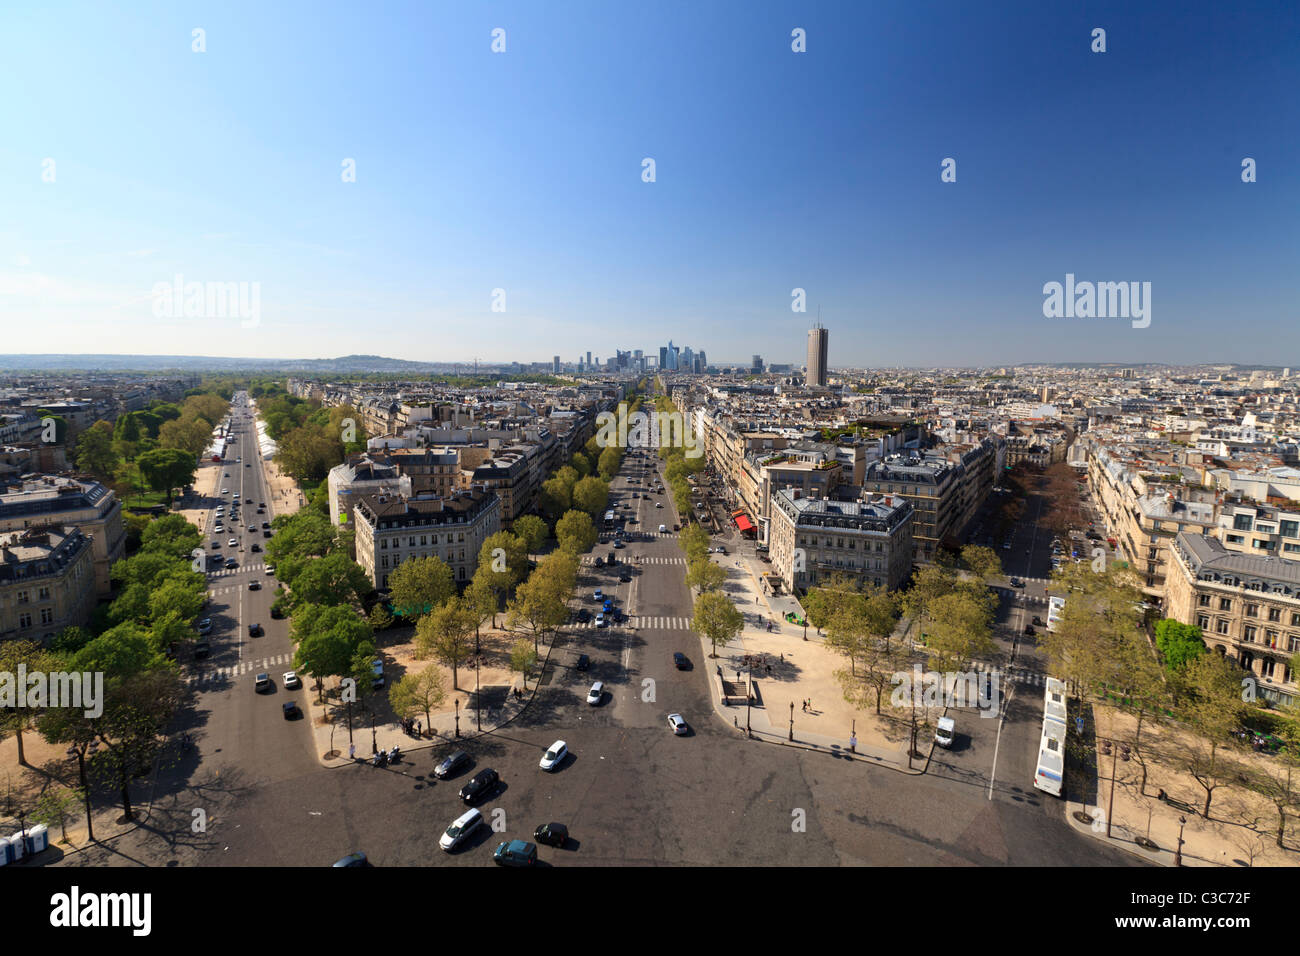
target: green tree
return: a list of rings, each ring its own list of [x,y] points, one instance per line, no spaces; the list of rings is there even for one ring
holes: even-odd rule
[[[77,441],[75,456],[77,467],[82,471],[90,473],[103,481],[111,480],[119,460],[113,448],[113,425],[101,419],[82,432]]]
[[[722,586],[726,578],[726,571],[706,556],[702,556],[689,560],[685,581],[688,587],[695,588],[704,593],[715,591]]]
[[[564,514],[557,524],[555,529],[557,541],[560,547],[578,554],[585,553],[597,542],[599,535],[590,515],[582,511],[572,510]]]
[[[543,546],[549,534],[548,527],[545,521],[535,515],[523,515],[515,520],[512,530],[513,534],[525,543],[526,551],[530,554],[539,552]]]
[[[1001,562],[996,552],[989,548],[977,545],[967,545],[961,549],[961,561],[969,570],[986,583],[1002,574]]]
[[[53,657],[34,641],[13,639],[0,642],[0,674],[17,675],[20,666],[29,672],[44,672],[52,669]],[[30,699],[25,699],[20,707],[16,694],[12,701],[6,702],[9,706],[0,706],[0,739],[12,733],[16,739],[18,764],[27,766],[24,744],[24,732],[38,720],[44,708],[32,706]]]
[[[585,512],[594,519],[600,516],[608,508],[609,492],[609,486],[607,482],[594,476],[590,476],[580,480],[573,488],[573,505],[575,509]]]
[[[304,603],[318,605],[346,605],[356,601],[371,588],[365,570],[341,552],[335,552],[318,559],[307,561],[300,571],[290,579],[293,605]]]
[[[416,627],[415,643],[417,656],[421,658],[432,655],[439,663],[452,668],[453,688],[458,689],[458,667],[473,653],[467,639],[476,628],[479,620],[461,597],[451,599],[420,619]]]
[[[397,715],[409,717],[413,714],[422,712],[425,716],[426,727],[432,728],[432,712],[443,704],[446,698],[445,678],[440,668],[435,664],[430,664],[418,672],[405,674],[394,686],[390,692],[390,704]]]
[[[717,647],[724,646],[740,634],[744,621],[743,616],[726,596],[716,591],[700,595],[695,601],[692,628],[709,638],[713,648],[712,657],[717,658]]]
[[[1205,654],[1207,649],[1202,636],[1201,628],[1183,623],[1171,618],[1166,618],[1156,622],[1155,629],[1156,644],[1170,672],[1179,671],[1191,661]]]
[[[510,655],[510,668],[512,672],[519,673],[525,682],[536,665],[538,658],[538,654],[532,645],[525,638],[512,643]]]
[[[389,576],[389,593],[395,614],[408,619],[417,619],[444,604],[456,593],[456,581],[445,561],[436,555],[426,558],[406,558]]]
[[[193,483],[197,469],[197,463],[193,455],[177,449],[154,449],[140,454],[136,463],[149,486],[156,491],[165,492],[169,505],[172,497],[172,490],[177,487],[182,487]]]

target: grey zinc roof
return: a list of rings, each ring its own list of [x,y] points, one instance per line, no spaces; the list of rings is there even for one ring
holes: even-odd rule
[[[1271,556],[1265,557],[1230,551],[1217,539],[1194,533],[1180,533],[1177,538],[1195,562],[1194,572],[1211,571],[1246,578],[1253,578],[1300,586],[1300,562],[1290,561]]]

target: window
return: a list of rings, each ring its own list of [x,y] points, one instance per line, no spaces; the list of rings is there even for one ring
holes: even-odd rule
[[[1280,534],[1284,537],[1300,537],[1300,521],[1290,520],[1282,520],[1280,523]]]
[[[1247,514],[1236,514],[1234,517],[1233,529],[1241,531],[1251,531],[1253,524],[1253,515]]]
[[[1226,536],[1227,543],[1242,544],[1245,538],[1241,535],[1230,534]]]
[[[1257,549],[1269,550],[1273,547],[1272,543],[1266,539],[1254,539],[1252,546]]]
[[[1209,628],[1209,618],[1205,615],[1198,615],[1197,620],[1197,626],[1203,630]]]
[[[1202,594],[1198,596],[1198,606],[1203,607],[1209,607],[1211,604],[1211,597],[1207,594]]]
[[[1247,642],[1254,642],[1256,639],[1256,628],[1253,626],[1247,625],[1243,627],[1243,640]]]
[[[1268,611],[1268,620],[1271,622],[1281,622],[1281,610],[1277,608],[1270,608]]]
[[[38,599],[42,601],[46,601],[50,599],[50,589],[47,585],[39,588],[38,593]]]
[[[1232,603],[1230,599],[1226,598],[1220,598],[1219,605],[1219,610],[1224,611],[1230,611]]]
[[[1272,648],[1276,646],[1279,634],[1276,630],[1267,630],[1265,636],[1267,645]]]
[[[1259,617],[1259,606],[1256,604],[1247,604],[1245,607],[1245,615],[1248,617]]]
[[[1258,533],[1274,534],[1276,530],[1274,526],[1270,525],[1258,524],[1255,529]]]
[[[1228,621],[1223,619],[1218,619],[1216,622],[1216,632],[1220,634],[1228,634]]]
[[[32,615],[28,612],[24,612],[19,615],[19,624],[20,628],[29,628],[32,624]]]
[[[25,590],[17,591],[17,603],[22,604],[29,603],[30,599],[29,592]]]
[[[41,624],[48,624],[53,623],[54,616],[52,608],[46,607],[41,609]]]
[[[1300,627],[1300,613],[1295,613],[1293,612],[1291,616],[1291,626]]]

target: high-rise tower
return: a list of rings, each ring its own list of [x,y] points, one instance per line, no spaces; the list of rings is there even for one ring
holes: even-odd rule
[[[818,321],[817,325],[808,331],[807,366],[806,381],[808,385],[819,386],[827,386],[828,331]]]

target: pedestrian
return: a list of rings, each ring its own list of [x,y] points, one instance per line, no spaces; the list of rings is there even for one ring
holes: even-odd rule
[[[807,701],[806,699],[802,701],[802,711],[805,712],[807,711]]]
[[[783,664],[784,662],[784,656],[783,651],[780,656],[780,659]]]
[[[422,736],[422,722],[417,720],[416,725],[416,736]]]
[[[356,750],[355,743],[350,743],[349,750],[349,756],[350,760],[355,760],[355,754]]]

